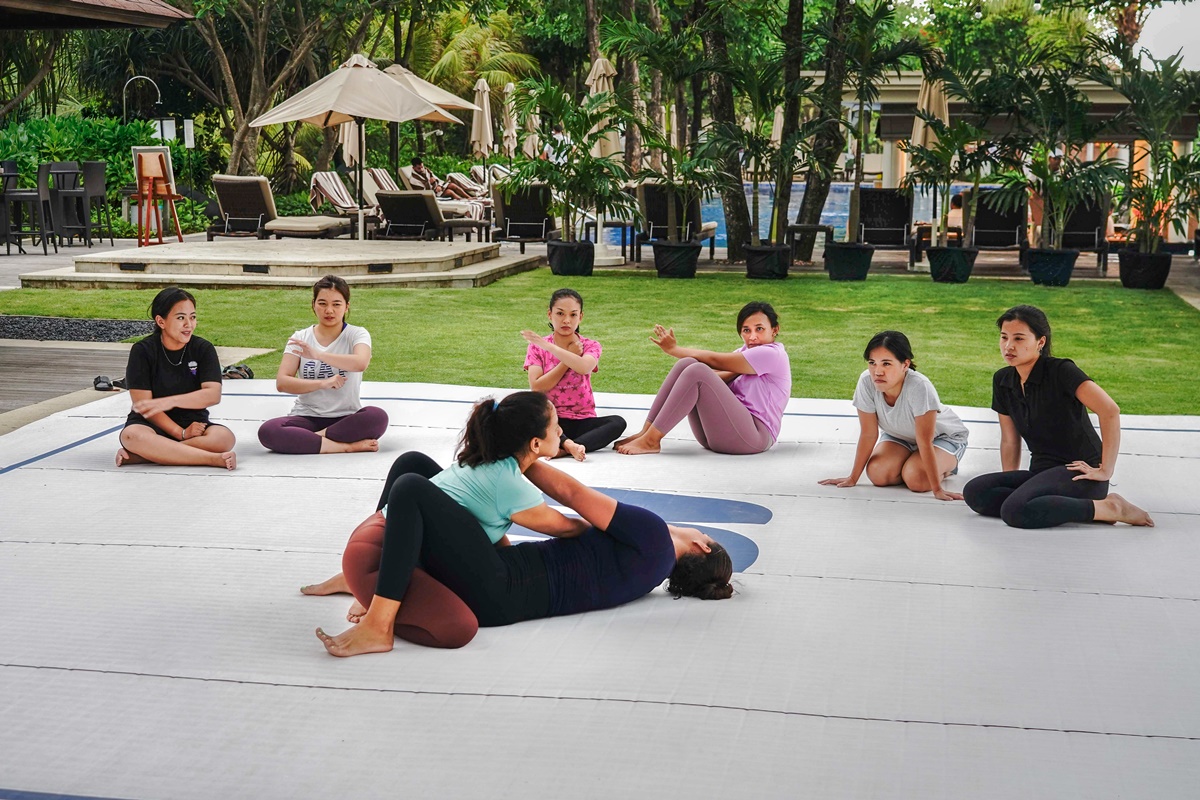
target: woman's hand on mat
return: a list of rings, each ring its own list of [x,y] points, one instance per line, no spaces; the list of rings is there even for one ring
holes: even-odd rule
[[[1111,479],[1111,471],[1107,469],[1102,465],[1097,468],[1083,461],[1076,461],[1066,465],[1068,469],[1082,473],[1072,478],[1075,481],[1083,480],[1108,481]]]
[[[818,483],[822,485],[834,486],[840,488],[850,488],[857,485],[857,479],[853,479],[850,477],[844,477],[840,478],[832,478],[821,480]]]
[[[321,381],[321,387],[325,389],[339,389],[346,384],[346,376],[339,373]]]
[[[204,435],[208,425],[202,422],[196,421],[183,430],[181,440],[186,440]]]
[[[940,487],[934,490],[933,495],[936,499],[946,501],[963,500],[964,498],[961,493],[951,492]]]
[[[161,398],[150,398],[133,402],[132,409],[144,418],[148,418],[175,408],[174,398],[170,397],[165,397]]]
[[[655,325],[653,334],[649,340],[660,347],[663,351],[669,355],[674,355],[673,351],[677,349],[678,345],[677,341],[673,332],[673,328],[666,328],[661,325]]]

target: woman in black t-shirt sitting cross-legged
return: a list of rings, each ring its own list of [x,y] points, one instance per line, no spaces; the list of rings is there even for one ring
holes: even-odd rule
[[[982,475],[967,482],[963,492],[966,503],[979,514],[1002,518],[1007,525],[1019,528],[1046,528],[1069,522],[1120,522],[1147,527],[1154,524],[1147,512],[1108,490],[1118,453],[1120,437],[1120,411],[1113,399],[1070,360],[1051,357],[1050,326],[1044,313],[1036,307],[1023,305],[1011,308],[998,319],[1001,353],[1008,365],[994,374],[992,409],[998,413],[1001,432],[1000,456],[1003,472]],[[1030,450],[1030,469],[1019,470],[1022,438]],[[1089,409],[1099,417],[1099,437],[1088,418]]]
[[[116,453],[116,466],[146,462],[167,465],[197,465],[235,469],[234,434],[226,426],[210,423],[208,409],[221,401],[221,370],[216,350],[210,342],[193,335],[196,324],[195,297],[179,287],[169,287],[158,293],[152,302],[150,311],[158,330],[131,347],[126,374],[126,381],[132,401],[132,410],[120,435],[121,446]]]

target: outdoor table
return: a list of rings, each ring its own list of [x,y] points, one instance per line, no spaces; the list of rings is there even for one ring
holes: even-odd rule
[[[810,224],[790,224],[787,228],[785,242],[791,249],[791,254],[793,259],[797,258],[795,241],[798,234],[813,233],[824,233],[826,243],[832,242],[834,235],[834,229],[832,225]]]

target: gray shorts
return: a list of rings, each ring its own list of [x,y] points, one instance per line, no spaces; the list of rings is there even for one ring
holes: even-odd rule
[[[953,439],[946,435],[938,435],[933,440],[931,444],[953,455],[959,463],[967,448],[967,444]],[[880,440],[896,443],[907,448],[910,453],[919,451],[917,443],[904,440],[884,432],[880,432]]]

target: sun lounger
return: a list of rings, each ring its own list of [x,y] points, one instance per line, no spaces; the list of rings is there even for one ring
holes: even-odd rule
[[[356,219],[361,207],[336,172],[313,172],[310,184],[310,204],[316,212],[325,201],[331,205],[343,216]],[[372,204],[366,202],[364,197],[364,204],[361,209],[365,216],[364,222],[378,222],[379,210]]]
[[[1019,261],[1024,262],[1024,251],[1029,248],[1028,225],[1028,203],[1023,201],[1017,209],[1002,212],[993,209],[988,201],[992,191],[984,190],[980,194],[976,209],[975,226],[975,247],[981,250],[1007,250],[1016,249],[1020,251]],[[964,197],[964,207],[968,204]]]
[[[668,200],[676,203],[676,221],[682,224],[683,218],[678,201],[659,184],[647,182],[637,186],[637,198],[642,217],[642,230],[635,234],[633,242],[634,260],[641,262],[641,244],[656,239],[669,237],[668,222]],[[690,206],[685,229],[682,236],[682,240],[709,241],[709,260],[715,259],[715,235],[719,224],[715,221],[705,222],[701,221],[700,204],[699,199],[695,199]]]
[[[270,184],[264,176],[213,175],[212,183],[221,213],[221,220],[207,229],[207,240],[212,241],[215,236],[254,236],[264,240],[273,234],[277,237],[332,238],[351,231],[351,223],[344,218],[325,216],[278,217]]]
[[[915,265],[917,255],[912,230],[912,196],[898,189],[861,188],[860,192],[859,241],[864,244],[869,244],[878,249],[893,250],[907,250],[909,254],[909,266]]]
[[[437,201],[441,207],[444,216],[448,218],[465,217],[480,220],[484,219],[486,215],[485,208],[487,204],[482,199],[476,200],[457,200],[438,197]],[[400,166],[397,171],[406,190],[413,191],[421,191],[427,188],[414,174],[411,166]]]
[[[1109,201],[1105,199],[1099,202],[1094,201],[1078,204],[1067,218],[1063,234],[1062,247],[1066,249],[1076,249],[1097,254],[1097,267],[1101,275],[1106,274],[1109,249],[1107,237],[1107,227],[1109,211]]]
[[[525,245],[530,242],[542,242],[560,237],[555,218],[550,214],[551,196],[549,188],[543,184],[533,184],[527,188],[513,192],[511,197],[506,197],[503,185],[493,184],[492,197],[495,216],[495,229],[490,240],[520,243],[520,253],[525,253]]]
[[[465,232],[468,242],[474,231],[482,242],[487,235],[488,224],[481,220],[466,218],[446,219],[432,191],[380,191],[376,195],[384,219],[375,237],[386,239],[452,239],[457,231]]]

